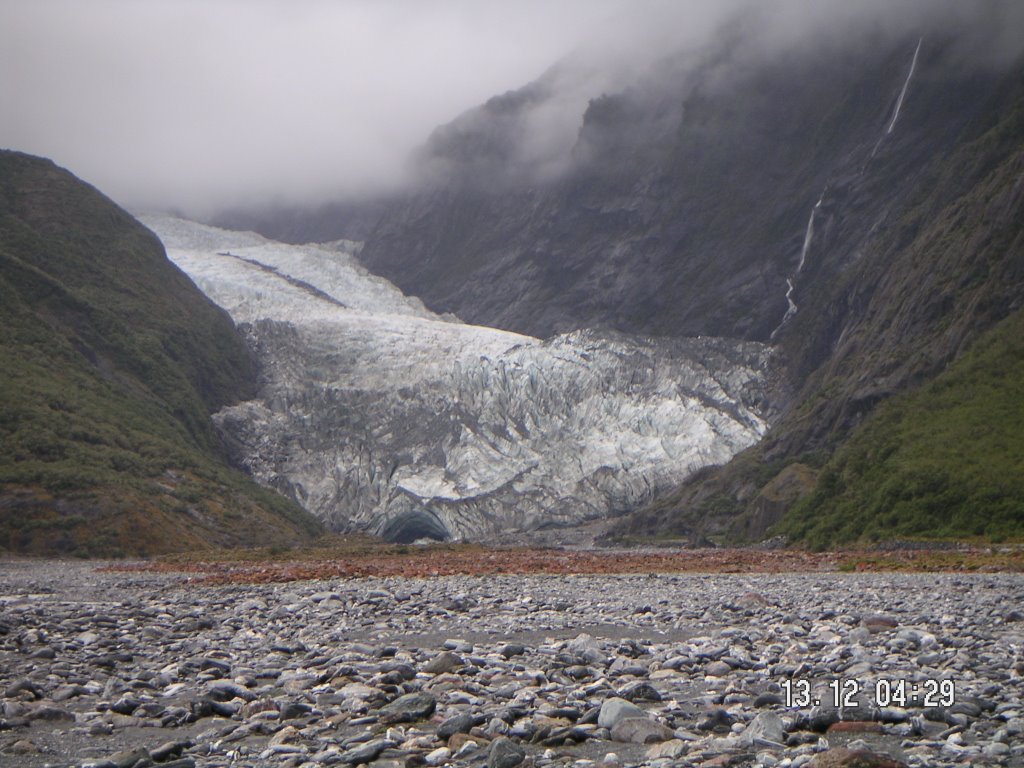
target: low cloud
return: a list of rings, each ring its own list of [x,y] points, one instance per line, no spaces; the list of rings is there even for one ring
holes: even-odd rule
[[[520,0],[516,2],[363,0],[275,2],[245,0],[6,0],[0,7],[0,146],[49,156],[129,206],[173,206],[192,210],[278,200],[296,203],[383,190],[402,181],[405,157],[434,127],[494,94],[530,81],[624,5],[624,0]]]
[[[537,115],[539,163],[570,141],[589,99],[625,85],[669,51],[701,45],[729,19],[746,19],[758,29],[758,54],[813,40],[830,45],[842,41],[851,25],[873,24],[888,34],[900,34],[929,19],[948,26],[984,19],[987,32],[966,48],[964,55],[999,63],[1021,54],[1024,3],[992,0],[965,3],[946,0],[776,1],[729,0],[719,3],[674,0],[434,0],[428,3],[402,0],[144,0],[6,0],[0,7],[0,146],[48,156],[122,202],[136,209],[174,207],[199,216],[220,208],[279,203],[298,205],[383,193],[408,181],[408,156],[436,128],[495,95],[525,86],[570,53],[588,74]]]

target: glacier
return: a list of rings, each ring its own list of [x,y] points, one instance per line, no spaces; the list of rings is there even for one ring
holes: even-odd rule
[[[602,519],[645,503],[705,465],[723,463],[764,435],[771,410],[771,346],[715,338],[657,339],[581,330],[543,340],[440,316],[359,264],[356,242],[287,246],[252,233],[223,230],[168,216],[144,216],[139,218],[161,238],[170,259],[212,300],[227,311],[244,334],[262,367],[258,398],[222,409],[213,417],[237,459],[258,481],[287,494],[337,531],[367,531],[398,542],[422,539],[475,540]]]

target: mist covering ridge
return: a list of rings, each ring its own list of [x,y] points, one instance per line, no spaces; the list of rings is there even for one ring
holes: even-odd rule
[[[933,377],[1015,307],[1021,284],[1016,192],[1009,191],[1018,161],[1024,14],[1012,4],[911,3],[885,10],[873,5],[786,21],[798,6],[782,4],[763,17],[734,15],[691,49],[653,56],[627,79],[587,100],[577,134],[560,142],[561,161],[532,162],[538,142],[529,130],[544,109],[573,101],[557,88],[575,82],[559,67],[521,90],[496,97],[436,131],[424,150],[425,186],[388,209],[361,254],[365,263],[401,286],[414,286],[428,307],[476,322],[540,336],[586,327],[677,336],[718,335],[775,343],[795,395],[764,443],[724,471],[701,471],[680,491],[642,513],[632,531],[759,536],[815,484],[816,470],[881,401]]]
[[[0,113],[0,143],[55,159],[133,210],[177,210],[192,218],[212,218],[227,211],[290,211],[299,218],[327,203],[354,203],[413,190],[419,178],[406,159],[434,128],[492,97],[541,78],[549,67],[568,71],[557,101],[541,106],[529,145],[558,151],[540,166],[547,172],[564,160],[589,100],[624,91],[682,51],[697,55],[720,46],[724,36],[740,38],[747,67],[756,67],[788,52],[814,46],[841,52],[870,32],[883,39],[975,30],[961,45],[960,66],[1000,66],[1021,52],[1021,7],[1011,0],[960,3],[947,0],[911,0],[899,3],[784,0],[768,4],[745,0],[713,3],[677,0],[564,0],[560,2],[475,3],[451,0],[410,7],[395,1],[304,4],[299,9],[273,3],[100,0],[84,5],[74,0],[14,0],[0,5],[0,84],[7,108]],[[707,73],[708,86],[722,73]]]

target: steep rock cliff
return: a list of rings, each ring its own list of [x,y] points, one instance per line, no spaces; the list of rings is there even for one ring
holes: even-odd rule
[[[881,401],[928,381],[965,352],[974,340],[1021,305],[1021,62],[996,50],[995,29],[1018,18],[1007,3],[991,2],[950,24],[942,2],[892,31],[876,25],[768,52],[752,28],[734,24],[705,52],[670,57],[622,89],[592,95],[565,166],[556,175],[522,174],[531,115],[557,98],[564,74],[556,70],[524,90],[496,98],[437,131],[424,152],[430,184],[386,213],[363,251],[366,264],[420,295],[429,306],[470,320],[540,335],[585,326],[671,335],[719,334],[776,344],[793,397],[764,442],[721,469],[698,471],[683,487],[638,512],[619,532],[718,536],[730,540],[759,538],[815,486],[817,471]]]

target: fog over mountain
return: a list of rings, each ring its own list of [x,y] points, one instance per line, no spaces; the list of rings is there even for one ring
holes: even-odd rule
[[[965,60],[997,63],[1021,49],[1022,6],[1013,3],[883,2],[778,2],[768,5],[732,0],[722,3],[602,0],[404,3],[397,0],[289,3],[96,0],[9,0],[0,7],[0,145],[49,156],[134,208],[174,208],[196,216],[244,206],[303,205],[378,195],[414,181],[407,158],[436,128],[479,103],[543,76],[557,84],[559,96],[532,115],[525,140],[528,165],[543,174],[557,173],[568,158],[590,98],[627,87],[652,66],[664,68],[668,52],[698,49],[724,28],[750,26],[759,32],[749,47],[750,67],[762,56],[806,44],[841,46],[854,26],[874,26],[879,34],[898,35],[925,17],[931,24],[958,26],[965,16],[989,16],[988,31],[964,51]]]
[[[531,80],[626,5],[622,0],[570,0],[556,4],[450,1],[434,3],[352,0],[341,2],[130,1],[16,0],[0,4],[0,145],[49,156],[134,207],[177,207],[193,213],[213,207],[279,200],[302,203],[387,189],[402,179],[404,156],[436,126],[491,95]]]

